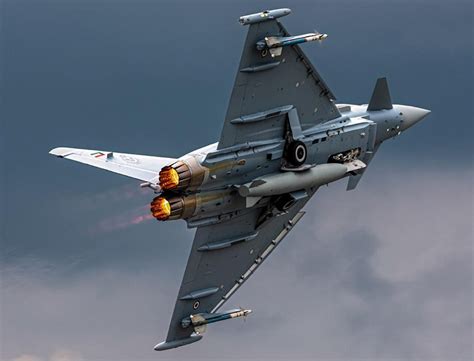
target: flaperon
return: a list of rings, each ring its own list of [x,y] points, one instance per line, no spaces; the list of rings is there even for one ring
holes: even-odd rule
[[[347,189],[352,190],[356,187],[369,163],[384,141],[399,135],[428,115],[431,111],[413,106],[392,104],[386,78],[378,79],[368,105],[335,104],[335,97],[298,44],[326,39],[328,35],[315,32],[292,37],[277,19],[290,14],[290,9],[277,9],[240,17],[240,23],[249,28],[219,141],[176,159],[102,151],[55,147],[50,153],[56,156],[80,162],[137,179],[157,193],[151,204],[151,213],[160,221],[184,219],[188,227],[197,229],[165,342],[155,345],[155,350],[164,350],[199,341],[209,323],[247,315],[252,311],[244,309],[217,312],[262,263],[305,214],[301,209],[321,186],[347,177]]]

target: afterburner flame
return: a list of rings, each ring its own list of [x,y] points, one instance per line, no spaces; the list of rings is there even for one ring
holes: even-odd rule
[[[179,176],[178,172],[174,168],[167,166],[162,169],[159,174],[159,178],[160,186],[163,190],[171,190],[176,188],[179,184]]]
[[[152,201],[151,206],[151,210],[152,214],[156,219],[161,220],[163,221],[168,219],[171,213],[171,208],[170,204],[166,198],[162,197],[157,197]]]

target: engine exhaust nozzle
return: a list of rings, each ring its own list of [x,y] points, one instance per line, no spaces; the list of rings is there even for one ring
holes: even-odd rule
[[[174,190],[195,190],[203,183],[205,176],[205,170],[195,158],[191,157],[184,160],[179,160],[168,166],[163,167],[159,173],[159,182],[161,189],[165,191]]]

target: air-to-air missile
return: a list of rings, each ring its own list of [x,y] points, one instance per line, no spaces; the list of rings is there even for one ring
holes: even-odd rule
[[[262,40],[257,42],[256,46],[258,51],[264,51],[268,49],[269,52],[272,57],[280,56],[282,52],[282,48],[286,46],[290,46],[306,42],[317,41],[321,41],[327,38],[328,35],[317,32],[285,37],[280,37],[274,36],[266,37]]]
[[[233,318],[242,317],[246,316],[252,312],[250,309],[242,309],[241,308],[227,311],[223,313],[200,313],[191,315],[185,318],[181,321],[181,325],[184,329],[192,325],[194,327],[194,331],[198,334],[203,334],[206,330],[207,324],[213,323]]]
[[[236,309],[221,313],[200,313],[191,315],[185,318],[181,322],[181,328],[186,329],[192,325],[194,332],[189,337],[168,341],[162,342],[156,345],[154,349],[160,351],[182,346],[193,343],[200,340],[203,336],[202,334],[205,332],[208,324],[228,319],[240,317],[244,317],[251,313],[252,311],[248,309]]]

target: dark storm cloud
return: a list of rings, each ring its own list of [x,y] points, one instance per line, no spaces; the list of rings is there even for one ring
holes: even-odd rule
[[[250,359],[340,358],[468,359],[472,352],[472,116],[472,45],[472,6],[471,2],[406,1],[240,2],[167,2],[11,1],[3,1],[2,24],[2,170],[0,175],[2,295],[1,318],[2,361],[50,361],[225,358]],[[138,189],[138,182],[49,156],[47,152],[56,145],[175,157],[218,139],[246,30],[235,21],[240,14],[283,6],[291,7],[294,13],[283,20],[290,32],[301,33],[317,29],[330,35],[325,43],[304,48],[340,102],[367,103],[377,76],[388,75],[393,102],[422,106],[433,110],[428,119],[382,148],[356,191],[344,193],[342,184],[321,190],[307,207],[308,214],[273,256],[232,299],[228,307],[241,305],[256,309],[246,322],[217,323],[203,342],[158,356],[151,347],[164,337],[194,233],[181,222],[161,223],[143,218],[153,193]]]

